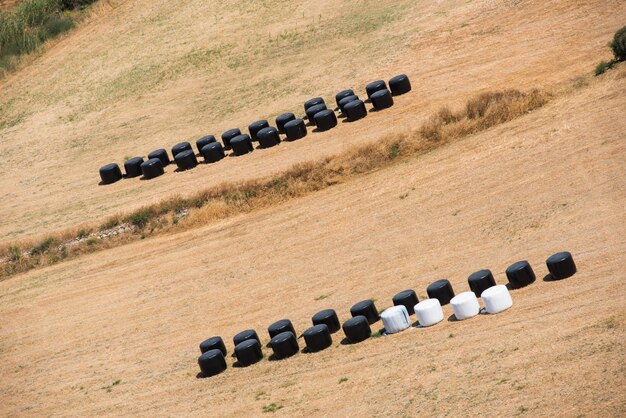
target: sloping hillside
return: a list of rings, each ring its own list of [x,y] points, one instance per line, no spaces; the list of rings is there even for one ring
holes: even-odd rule
[[[510,121],[285,203],[136,241],[0,280],[0,415],[5,416],[465,416],[623,417],[626,413],[624,274],[626,247],[626,141],[626,67],[622,63],[598,78],[590,74],[597,61],[611,57],[606,43],[624,22],[626,6],[622,1],[407,1],[314,2],[261,0],[201,1],[134,0],[101,2],[87,21],[0,85],[0,243],[43,235],[180,194],[186,194],[230,180],[254,179],[361,144],[417,128],[441,105],[456,108],[480,91],[541,88],[554,94],[545,106]],[[417,328],[351,345],[342,343],[343,331],[333,335],[333,346],[317,354],[301,353],[283,361],[270,361],[267,346],[264,360],[248,368],[234,368],[232,335],[253,327],[267,344],[267,326],[278,319],[290,318],[299,334],[309,326],[311,314],[332,307],[344,322],[353,303],[371,297],[379,309],[390,307],[393,294],[410,287],[424,300],[428,283],[447,277],[457,292],[468,290],[467,276],[478,269],[491,268],[498,283],[506,284],[505,267],[523,258],[530,262],[538,278],[534,284],[511,292],[514,307],[502,313],[455,322],[450,306],[444,306],[445,320],[430,328]],[[179,173],[169,172],[154,181],[127,180],[99,187],[98,166],[179,142],[301,108],[303,100],[354,86],[361,95],[366,82],[405,72],[411,77],[414,91],[397,99],[394,107],[324,133],[311,133],[302,140]],[[198,380],[198,342],[215,334],[224,337],[228,351],[228,369],[218,376]],[[578,274],[561,281],[548,280],[545,258],[563,249],[573,252]]]
[[[488,1],[434,3],[429,1],[301,2],[263,1],[180,2],[144,0],[102,3],[89,24],[78,29],[26,69],[1,83],[0,112],[0,156],[0,187],[3,203],[0,207],[0,235],[5,241],[101,218],[113,211],[125,211],[176,193],[187,193],[222,181],[253,177],[285,168],[296,162],[334,153],[356,142],[371,141],[386,133],[417,125],[429,112],[443,104],[453,105],[484,89],[570,86],[573,80],[589,73],[597,61],[608,56],[607,41],[621,24],[626,8],[621,1],[492,2]],[[98,187],[98,167],[112,161],[122,163],[124,159],[209,133],[217,134],[236,126],[243,128],[256,119],[269,118],[288,110],[299,112],[303,101],[315,95],[330,97],[341,88],[354,87],[362,95],[363,85],[376,78],[388,78],[404,71],[413,79],[414,93],[398,99],[398,106],[356,124],[345,125],[302,141],[183,173],[170,174],[151,182],[129,180],[107,187]]]

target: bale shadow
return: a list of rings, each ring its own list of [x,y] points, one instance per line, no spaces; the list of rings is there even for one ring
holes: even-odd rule
[[[208,376],[206,376],[201,372],[199,372],[196,376],[197,379],[203,379],[207,377]]]
[[[450,315],[447,319],[448,322],[459,322],[459,321],[453,313],[452,315]]]
[[[543,277],[543,282],[552,282],[559,281],[550,273]]]

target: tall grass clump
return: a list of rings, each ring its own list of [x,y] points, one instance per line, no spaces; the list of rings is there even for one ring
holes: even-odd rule
[[[48,39],[52,39],[60,34],[69,30],[75,26],[76,13],[69,12],[92,2],[96,0],[26,0],[18,5],[15,9],[0,11],[0,76],[14,69],[19,61],[20,56],[31,52]]]
[[[548,94],[539,90],[525,92],[508,90],[499,92],[485,92],[467,101],[464,107],[456,111],[444,106],[418,129],[387,135],[374,142],[358,145],[339,154],[312,161],[299,163],[271,177],[227,183],[203,190],[187,197],[175,196],[125,215],[113,215],[100,224],[100,234],[124,223],[132,225],[134,233],[115,234],[98,239],[94,237],[86,238],[85,230],[93,230],[88,224],[73,231],[67,231],[39,242],[23,242],[0,248],[0,279],[42,265],[54,263],[63,259],[116,246],[145,237],[144,229],[150,225],[150,234],[172,230],[181,230],[207,224],[213,221],[272,206],[348,181],[359,175],[386,167],[399,160],[417,156],[450,142],[484,130],[523,115],[544,105],[550,98]],[[72,245],[63,244],[81,238],[84,240]],[[177,215],[182,211],[186,212],[183,219]],[[174,217],[177,221],[170,223],[166,221]]]

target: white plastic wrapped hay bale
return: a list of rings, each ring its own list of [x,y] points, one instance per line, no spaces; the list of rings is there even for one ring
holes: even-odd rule
[[[512,299],[508,290],[505,285],[497,285],[492,287],[491,287],[482,292],[481,297],[488,313],[492,314],[496,314],[501,312],[511,307],[512,305]]]
[[[416,316],[421,326],[428,327],[426,326],[431,326],[440,322],[443,320],[443,311],[440,303],[438,299],[427,299],[417,304],[414,308]]]
[[[405,306],[401,305],[397,306],[394,306],[387,309],[381,314],[381,318],[386,332],[390,334],[400,332],[410,327],[410,321],[408,312]]]
[[[480,308],[478,301],[474,292],[469,291],[467,292],[463,292],[459,294],[452,298],[450,303],[452,307],[455,316],[457,320],[462,320],[470,318],[478,315]]]

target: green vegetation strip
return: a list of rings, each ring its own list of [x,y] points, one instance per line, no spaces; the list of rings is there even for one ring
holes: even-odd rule
[[[97,0],[28,0],[19,4],[14,10],[0,11],[0,76],[4,76],[7,72],[11,71],[17,66],[20,56],[32,52],[45,41],[73,28],[82,8]]]
[[[355,146],[346,152],[319,160],[297,164],[283,172],[272,177],[224,184],[201,191],[189,197],[177,196],[143,208],[126,215],[115,215],[105,220],[99,227],[83,225],[76,229],[58,233],[38,242],[19,242],[0,248],[0,280],[8,277],[41,266],[51,265],[73,257],[121,245],[163,232],[183,230],[204,225],[217,220],[264,208],[315,192],[349,180],[359,175],[383,168],[399,160],[417,156],[452,141],[508,121],[541,107],[550,99],[547,93],[537,90],[524,93],[516,90],[487,92],[470,99],[461,110],[453,111],[446,107],[440,109],[421,128],[387,136],[371,143]]]

